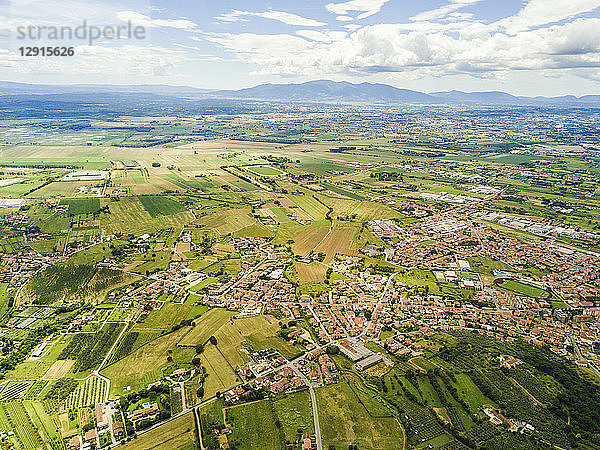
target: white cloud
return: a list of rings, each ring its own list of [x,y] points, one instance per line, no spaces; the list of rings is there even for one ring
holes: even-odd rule
[[[427,21],[431,20],[440,19],[449,16],[456,11],[470,5],[477,3],[482,0],[451,0],[449,4],[440,7],[433,10],[425,11],[418,14],[410,18],[410,20],[415,21]]]
[[[364,27],[352,33],[312,33],[308,30],[301,31],[295,36],[290,35],[232,34],[211,36],[207,38],[236,54],[241,61],[260,65],[259,74],[282,75],[320,76],[334,74],[349,74],[402,73],[403,75],[438,76],[465,74],[475,77],[501,76],[511,71],[549,70],[588,67],[600,67],[600,38],[596,30],[600,29],[600,19],[578,19],[572,23],[519,33],[512,35],[500,32],[493,33],[473,32],[469,34],[459,35],[442,30],[428,31],[429,23],[413,23],[423,27],[426,31],[420,31],[401,24],[383,24]],[[447,24],[439,26],[449,28],[454,25]]]
[[[600,6],[600,0],[553,0],[550,5],[547,0],[529,0],[529,2],[519,11],[517,15],[500,20],[495,25],[505,29],[510,33],[516,33],[520,31],[524,31],[539,26],[557,22],[594,10]]]
[[[306,38],[314,41],[325,42],[332,42],[346,37],[348,33],[337,31],[327,31],[323,32],[314,30],[298,30],[296,34]]]
[[[196,24],[188,19],[153,19],[143,14],[133,11],[121,11],[117,13],[117,18],[122,21],[127,22],[131,21],[132,24],[148,27],[164,27],[188,30],[192,30],[196,28]]]
[[[336,20],[346,22],[355,20],[353,18],[349,16],[341,15],[336,17]]]
[[[350,12],[357,12],[362,13],[357,16],[357,19],[361,19],[369,17],[379,12],[385,3],[386,3],[390,0],[350,0],[342,3],[330,3],[326,5],[326,9],[330,12],[338,15],[342,17],[348,16]]]
[[[293,26],[316,27],[320,27],[326,25],[325,23],[293,14],[281,11],[277,11],[271,10],[259,13],[246,11],[233,10],[229,13],[223,14],[215,18],[220,21],[227,22],[248,21],[247,17],[251,16],[264,18],[278,21]]]

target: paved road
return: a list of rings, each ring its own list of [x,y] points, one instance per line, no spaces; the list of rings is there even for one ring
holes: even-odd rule
[[[295,364],[291,363],[289,365],[308,387],[312,405],[314,423],[315,433],[315,438],[316,442],[317,450],[322,450],[322,441],[321,436],[317,402],[316,395],[312,384],[306,377],[297,367]]]

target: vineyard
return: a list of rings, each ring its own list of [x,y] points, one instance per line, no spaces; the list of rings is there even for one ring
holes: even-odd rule
[[[521,367],[517,367],[510,371],[511,377],[516,381],[525,389],[537,400],[541,403],[546,404],[551,404],[553,397],[544,384],[539,378],[534,377],[528,369]]]
[[[76,372],[85,371],[95,368],[100,365],[106,354],[114,343],[123,328],[124,324],[112,323],[106,323],[96,334],[84,333],[79,333],[73,336],[67,347],[62,351],[58,357],[59,360],[71,359],[75,361],[72,371]]]
[[[46,386],[49,382],[50,381],[42,380],[38,380],[33,383],[29,389],[28,389],[23,398],[27,400],[32,400],[38,397],[38,396]]]
[[[10,400],[17,399],[23,397],[25,391],[29,388],[30,384],[29,382],[14,382],[7,385],[0,395],[0,400]]]
[[[13,401],[2,404],[7,414],[10,425],[15,432],[20,441],[26,449],[37,449],[43,447],[43,442],[32,421],[21,402],[17,401]]]
[[[18,303],[50,304],[59,301],[81,300],[94,296],[123,281],[124,277],[122,272],[104,268],[97,268],[91,265],[54,265],[46,268],[28,282],[22,290],[18,299]]]
[[[34,425],[38,430],[43,440],[50,444],[53,450],[66,450],[66,448],[61,435],[57,428],[56,424],[50,416],[44,410],[42,403],[34,401],[25,401],[23,404]]]
[[[428,410],[425,408],[421,407],[407,399],[403,399],[401,405],[403,409],[407,414],[407,417],[410,424],[410,430],[412,433],[411,440],[417,443],[428,441],[446,433],[436,417]]]
[[[71,393],[78,385],[78,382],[71,378],[63,378],[58,380],[52,385],[47,393],[44,398],[47,400],[55,401],[53,403],[59,402],[66,399]]]
[[[77,387],[67,399],[66,403],[68,408],[71,409],[81,408],[87,406],[91,406],[104,401],[104,396],[106,388],[106,382],[100,378],[95,376],[93,376],[88,378],[85,382]]]
[[[170,386],[170,393],[171,403],[170,401],[171,409],[171,415],[175,415],[181,412],[183,409],[182,401],[181,386],[177,385],[173,386]]]

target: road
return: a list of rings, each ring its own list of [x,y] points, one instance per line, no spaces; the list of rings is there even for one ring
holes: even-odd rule
[[[317,450],[322,450],[322,443],[319,418],[317,401],[316,396],[313,385],[306,377],[298,368],[293,362],[288,365],[294,370],[294,373],[301,378],[304,383],[308,386],[311,399],[313,415],[315,432],[315,438],[316,442]]]
[[[367,322],[363,330],[359,336],[364,337],[367,331],[371,325],[373,321],[377,319],[377,315],[382,306],[383,301],[386,293],[393,281],[393,279],[396,274],[394,272],[389,278],[385,286],[385,287],[380,296],[378,302],[373,311],[372,315],[371,320]]]

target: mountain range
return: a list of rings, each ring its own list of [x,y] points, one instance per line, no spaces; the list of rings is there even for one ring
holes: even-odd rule
[[[548,97],[532,97],[516,96],[503,92],[496,91],[478,92],[464,92],[455,90],[429,93],[397,88],[386,84],[337,82],[326,80],[317,80],[303,83],[281,84],[263,84],[249,88],[237,90],[219,90],[201,89],[184,86],[152,85],[101,85],[97,84],[53,85],[30,84],[10,82],[0,82],[0,96],[43,96],[47,95],[58,96],[68,94],[144,94],[168,97],[203,99],[207,98],[305,102],[393,104],[463,104],[496,105],[565,106],[600,107],[600,95]]]

